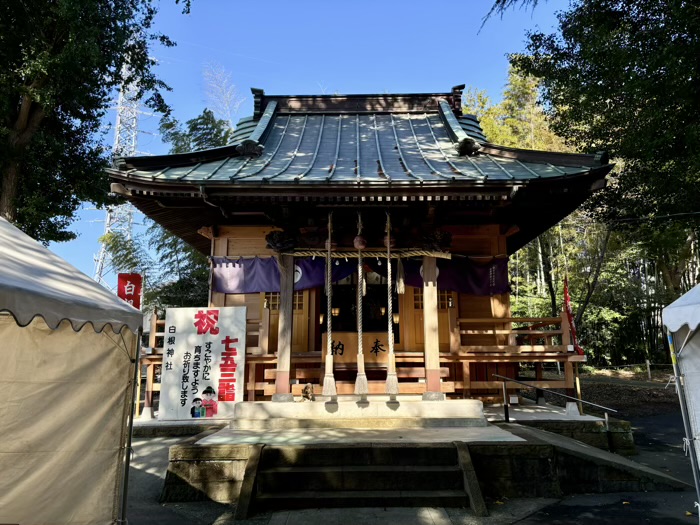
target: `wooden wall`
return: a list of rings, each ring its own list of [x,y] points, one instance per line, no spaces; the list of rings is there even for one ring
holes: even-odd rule
[[[220,226],[212,242],[212,256],[245,257],[269,257],[274,256],[275,252],[267,248],[265,238],[267,234],[278,229],[273,227],[249,226]],[[245,300],[230,297],[237,294],[226,294],[211,292],[210,306],[232,306],[231,301],[238,301],[236,305]],[[259,303],[257,309],[249,309],[247,318],[261,319],[262,303]],[[259,301],[260,294],[250,294],[258,297],[255,301]]]
[[[212,243],[212,255],[234,257],[274,257],[276,253],[266,247],[265,235],[278,229],[268,226],[220,226]],[[449,316],[458,317],[483,318],[506,317],[510,316],[510,299],[508,294],[493,296],[475,296],[453,293],[455,308],[453,312],[439,311],[440,351],[450,351]],[[500,225],[484,225],[479,226],[450,226],[441,228],[452,235],[451,253],[476,257],[489,257],[506,256],[506,236],[500,233]],[[294,351],[320,351],[320,334],[318,324],[319,313],[325,310],[325,305],[321,305],[322,294],[315,290],[304,291],[301,308],[294,311]],[[423,330],[422,311],[414,308],[414,290],[407,286],[407,291],[400,299],[401,323],[401,335],[397,350],[414,350],[419,351],[423,349]],[[247,316],[250,323],[259,322],[263,314],[264,294],[250,294],[244,295],[211,293],[211,306],[223,306],[244,305],[248,307]],[[501,341],[486,340],[487,336],[461,336],[460,344],[501,344]],[[276,351],[276,312],[271,312],[269,342],[270,352]]]
[[[212,243],[212,255],[217,256],[240,257],[259,257],[264,258],[276,256],[276,252],[267,248],[265,237],[271,232],[280,229],[269,226],[220,226]],[[304,352],[319,346],[314,342],[309,344],[309,334],[317,335],[318,314],[311,315],[318,310],[310,301],[318,295],[313,291],[306,290],[297,295],[294,299],[292,352]],[[249,332],[257,332],[257,325],[261,322],[265,305],[265,293],[243,294],[225,294],[212,292],[210,306],[246,306]],[[277,310],[271,310],[268,340],[268,353],[275,353],[277,346],[278,314]],[[254,336],[248,338],[248,346],[258,346]]]

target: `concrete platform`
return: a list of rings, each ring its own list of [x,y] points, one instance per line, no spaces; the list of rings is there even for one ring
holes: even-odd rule
[[[305,402],[241,402],[236,405],[230,425],[232,429],[247,430],[310,428],[385,429],[447,427],[483,427],[487,425],[482,402],[478,400],[425,401],[417,399],[400,399],[395,397],[381,396],[362,397],[354,396],[344,396],[339,399],[321,399]]]
[[[217,431],[195,442],[196,446],[219,445],[250,445],[255,444],[278,445],[300,445],[333,444],[342,445],[368,443],[451,443],[456,441],[467,442],[521,442],[525,440],[510,432],[493,425],[482,427],[448,428],[363,429],[336,428],[332,429],[314,429],[312,433],[307,429],[291,429],[254,431],[228,428]]]
[[[529,421],[550,421],[554,420],[561,421],[604,421],[604,419],[599,417],[585,414],[583,415],[573,415],[567,414],[565,408],[547,404],[543,405],[538,405],[531,401],[527,400],[522,403],[509,405],[509,418],[511,422],[519,423]],[[486,405],[484,408],[484,414],[488,421],[492,422],[504,420],[504,410],[502,405]]]

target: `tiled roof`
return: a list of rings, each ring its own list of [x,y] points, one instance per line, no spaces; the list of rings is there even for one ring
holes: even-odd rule
[[[143,158],[120,159],[112,173],[129,180],[157,183],[172,183],[244,185],[337,184],[384,185],[513,182],[562,177],[589,172],[591,168],[603,166],[604,162],[589,155],[552,154],[503,148],[489,144],[475,116],[461,114],[457,94],[453,93],[430,95],[375,95],[299,97],[274,97],[256,90],[256,115],[240,121],[234,136],[234,143],[226,147],[190,154]]]
[[[504,147],[489,143],[475,116],[461,114],[462,85],[447,93],[295,96],[272,96],[254,89],[254,115],[239,122],[231,145],[181,154],[117,159],[108,172],[112,180],[112,191],[130,200],[138,209],[203,253],[209,254],[211,230],[201,228],[224,224],[273,225],[286,228],[325,224],[329,208],[353,217],[355,211],[363,209],[366,217],[391,209],[395,221],[419,226],[427,221],[445,224],[498,224],[507,235],[507,253],[512,253],[570,213],[595,191],[603,187],[611,167],[605,154],[590,155],[544,152]]]

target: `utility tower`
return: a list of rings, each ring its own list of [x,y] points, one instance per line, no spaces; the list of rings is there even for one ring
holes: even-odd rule
[[[112,157],[125,156],[132,156],[136,154],[138,117],[140,110],[140,105],[137,95],[137,90],[133,84],[122,83],[118,99],[115,134]],[[122,205],[108,207],[106,211],[104,235],[111,233],[119,233],[129,240],[132,238],[132,233],[134,209],[132,205],[127,203]],[[117,285],[106,282],[106,277],[113,272],[111,257],[104,242],[100,242],[100,251],[95,257],[95,266],[94,279],[101,284],[108,288],[112,289]],[[122,70],[122,79],[128,78],[128,67],[124,66]]]

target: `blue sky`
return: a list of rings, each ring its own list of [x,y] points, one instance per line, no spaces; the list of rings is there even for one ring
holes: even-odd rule
[[[203,72],[207,63],[218,64],[229,72],[243,102],[235,119],[252,114],[251,87],[260,88],[269,94],[378,93],[444,92],[461,83],[487,92],[494,102],[498,101],[507,79],[507,54],[524,50],[525,32],[532,29],[551,30],[556,23],[555,10],[567,7],[561,0],[540,1],[536,9],[512,9],[502,17],[494,16],[478,31],[493,2],[486,0],[435,0],[417,3],[388,0],[323,1],[315,0],[244,2],[233,0],[194,0],[191,14],[184,15],[174,1],[162,0],[155,28],[178,43],[174,48],[155,47],[151,53],[158,61],[157,74],[174,89],[166,97],[177,118],[183,121],[198,115],[206,105]],[[91,210],[87,204],[71,228],[80,235],[75,241],[52,245],[51,249],[90,276],[94,271],[94,257],[99,251],[98,237],[104,232],[104,211]],[[145,154],[168,153],[156,134],[158,117],[144,115],[141,120],[138,149]]]

